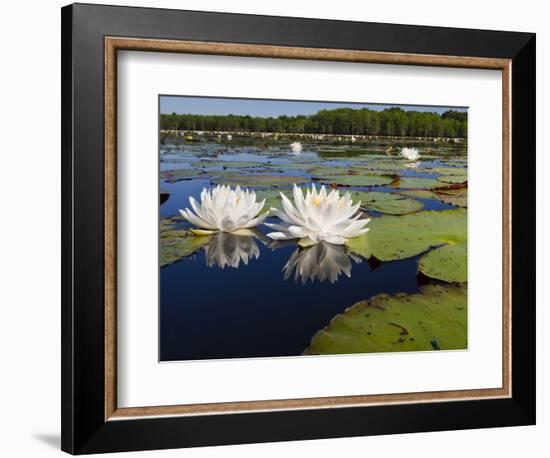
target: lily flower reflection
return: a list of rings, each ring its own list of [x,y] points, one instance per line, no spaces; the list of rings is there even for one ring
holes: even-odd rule
[[[343,273],[347,278],[351,277],[352,261],[356,263],[362,262],[361,258],[346,251],[345,247],[324,242],[321,242],[311,247],[303,249],[297,249],[291,256],[283,269],[285,281],[291,276],[293,271],[295,281],[301,280],[303,286],[310,280],[313,284],[315,281],[322,282],[328,281],[331,283],[335,283]]]
[[[220,232],[220,233],[213,235],[208,244],[204,248],[206,265],[209,267],[218,267],[222,269],[226,267],[239,268],[241,261],[246,267],[251,259],[259,259],[260,253],[259,248],[254,238],[250,235],[237,235],[229,233]]]

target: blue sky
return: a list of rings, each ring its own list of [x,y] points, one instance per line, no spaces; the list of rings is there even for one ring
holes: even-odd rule
[[[239,115],[246,115],[262,117],[274,117],[282,115],[292,116],[313,114],[322,109],[347,108],[369,108],[375,110],[382,110],[389,107],[396,106],[406,110],[428,111],[442,113],[450,109],[454,109],[458,111],[468,111],[463,107],[418,106],[348,103],[320,102],[288,101],[232,98],[172,96],[164,96],[160,97],[160,113],[165,114],[174,113],[181,114],[226,115],[230,114]]]

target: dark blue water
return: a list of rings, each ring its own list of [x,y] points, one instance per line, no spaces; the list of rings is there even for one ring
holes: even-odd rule
[[[160,357],[162,361],[257,357],[292,356],[300,355],[308,345],[315,332],[328,324],[333,317],[355,303],[379,293],[412,292],[417,291],[417,259],[383,263],[373,270],[366,259],[356,264],[352,259],[351,278],[342,273],[336,282],[307,282],[304,286],[301,279],[295,280],[293,275],[284,281],[283,268],[296,248],[292,246],[271,250],[258,241],[260,257],[236,268],[215,266],[207,267],[203,249],[193,258],[184,259],[161,269]]]
[[[160,361],[167,361],[259,357],[294,356],[302,354],[317,331],[327,326],[332,318],[357,302],[381,293],[416,292],[419,284],[427,280],[417,276],[417,257],[405,260],[381,263],[375,259],[365,260],[356,256],[350,257],[343,247],[329,248],[323,262],[315,263],[296,255],[296,244],[274,248],[264,234],[269,229],[261,227],[257,237],[214,236],[211,243],[192,256],[160,269]],[[237,150],[221,149],[212,153],[214,145],[185,147],[194,152],[195,156],[178,155],[170,150],[161,164],[161,170],[192,167],[192,163],[208,154],[208,158],[241,161],[252,160],[282,165],[290,161],[305,161],[319,157],[313,153],[303,153],[299,158],[277,157],[270,151],[261,151],[253,148]],[[161,179],[160,188],[171,195],[160,207],[160,217],[177,215],[179,209],[189,207],[189,195],[198,199],[202,189],[211,185],[210,180],[202,178],[169,183]],[[295,279],[296,269],[290,271],[286,280],[284,268],[291,258],[305,263],[311,276],[299,276]],[[455,207],[432,199],[421,199],[426,210],[443,210]],[[403,172],[408,176],[431,178],[435,176],[418,169]],[[366,187],[353,189],[382,192],[400,192],[392,187]],[[323,165],[344,165],[348,161],[324,160]],[[440,161],[432,161],[425,166],[438,166]],[[253,169],[245,169],[238,173],[254,173]],[[183,221],[177,227],[186,228],[189,224]],[[377,212],[367,212],[372,217],[379,217]],[[332,274],[334,282],[323,278]],[[303,174],[298,170],[291,170],[291,174]],[[249,257],[247,266],[242,260]]]

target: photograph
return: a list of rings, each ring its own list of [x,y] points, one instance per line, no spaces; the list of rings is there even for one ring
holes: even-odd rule
[[[159,171],[160,361],[175,361],[304,356],[391,352],[464,350],[468,348],[467,269],[468,107],[418,106],[386,104],[159,95]]]
[[[61,371],[19,397],[8,386],[8,420],[21,414],[21,398],[34,406],[28,435],[15,434],[10,448],[41,458],[47,442],[52,453],[86,454],[135,452],[175,454],[168,449],[207,447],[240,456],[245,448],[280,455],[281,447],[297,446],[295,456],[324,455],[334,438],[338,454],[354,447],[384,454],[390,448],[413,458],[445,447],[451,434],[496,434],[501,455],[520,455],[526,442],[534,452],[548,428],[538,429],[541,322],[538,318],[540,275],[540,197],[541,171],[539,81],[542,17],[523,7],[501,11],[458,8],[451,17],[440,8],[414,8],[400,0],[401,8],[354,7],[351,20],[345,8],[308,10],[279,6],[194,6],[71,4],[37,16],[39,36],[13,47],[16,79],[28,88],[6,91],[16,105],[9,110],[12,165],[6,168],[10,191],[29,191],[42,226],[50,224],[56,243],[42,243],[59,262],[53,270],[51,256],[36,256],[35,225],[18,223],[28,220],[29,205],[5,192],[16,233],[26,234],[21,244],[13,234],[3,237],[16,256],[9,269],[23,273],[20,282],[6,282],[14,294],[6,309],[23,311],[21,326],[10,325],[9,342],[30,341],[27,349],[6,354],[27,364],[14,380],[31,380],[50,366]],[[55,88],[27,83],[41,57],[59,62],[49,79]],[[39,123],[20,122],[29,107],[57,107],[60,113]],[[21,167],[21,144],[31,135],[41,141],[31,167]],[[29,321],[29,307],[16,301],[31,291],[39,318]],[[48,137],[60,143],[61,161],[44,152]],[[42,300],[48,288],[55,288],[58,314]],[[58,210],[43,206],[49,185]],[[39,46],[38,60],[28,58],[27,45]],[[19,170],[27,172],[38,169],[22,186]],[[460,456],[475,453],[475,447],[457,447]],[[51,336],[53,360],[43,355]]]

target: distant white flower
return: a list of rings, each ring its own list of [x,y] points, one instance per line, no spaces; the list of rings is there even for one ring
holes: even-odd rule
[[[243,190],[238,186],[233,190],[228,186],[219,185],[210,190],[204,188],[201,193],[200,206],[193,197],[188,198],[194,213],[190,209],[180,210],[181,215],[188,221],[198,227],[194,232],[200,234],[207,234],[215,232],[231,232],[235,233],[257,226],[267,217],[267,213],[258,216],[265,203],[265,199],[260,202],[256,201],[255,191]]]
[[[356,142],[356,138],[355,136],[351,136],[350,140],[353,144],[354,143]]]
[[[414,161],[418,160],[421,156],[417,148],[401,148],[400,153],[404,158],[410,161]]]
[[[272,208],[273,213],[287,224],[278,224],[264,223],[269,227],[278,231],[267,234],[271,239],[279,240],[299,239],[300,246],[309,246],[323,241],[339,245],[344,244],[348,239],[357,237],[365,233],[370,229],[364,227],[371,219],[358,219],[363,215],[358,212],[361,202],[354,205],[349,192],[341,196],[338,190],[332,190],[329,194],[323,185],[318,193],[313,183],[310,191],[308,188],[305,197],[300,189],[295,184],[293,190],[294,204],[281,192],[283,211]]]
[[[230,141],[231,141],[233,137],[231,136],[233,135],[228,134],[226,137],[227,140]]]
[[[294,142],[289,145],[289,146],[292,152],[292,153],[297,154],[301,153],[303,149],[303,147],[301,143],[299,142]]]
[[[362,262],[361,258],[347,252],[343,246],[339,246],[324,242],[321,242],[312,247],[303,249],[297,249],[291,256],[283,269],[285,281],[291,276],[293,271],[295,281],[301,279],[301,283],[306,284],[309,279],[312,283],[316,281],[321,282],[328,281],[332,283],[336,282],[342,273],[348,277],[351,277],[352,261],[356,263]]]
[[[261,256],[259,248],[253,237],[248,235],[238,235],[222,232],[213,236],[209,242],[204,248],[206,265],[209,267],[219,266],[222,270],[227,266],[234,268],[238,268],[241,262],[246,266],[251,259],[257,259]]]

